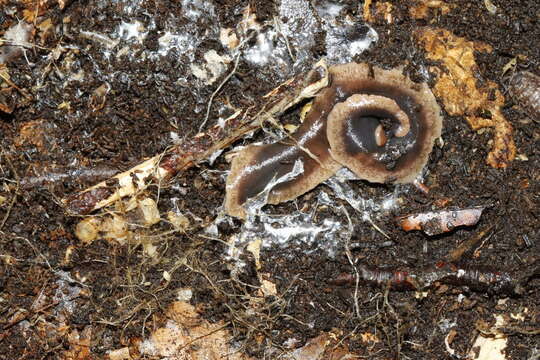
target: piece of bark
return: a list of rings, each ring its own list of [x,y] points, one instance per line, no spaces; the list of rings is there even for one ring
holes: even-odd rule
[[[485,207],[480,206],[463,209],[432,211],[428,212],[412,214],[397,218],[398,222],[402,229],[406,231],[421,230],[429,236],[437,235],[451,231],[457,227],[462,226],[470,226],[474,225],[478,222]]]

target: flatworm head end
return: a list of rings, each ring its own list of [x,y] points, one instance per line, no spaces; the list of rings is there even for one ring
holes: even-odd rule
[[[341,84],[337,92],[341,94],[340,100],[333,108],[328,117],[327,134],[333,158],[353,171],[359,178],[378,183],[408,183],[414,181],[426,163],[436,138],[441,135],[442,121],[439,105],[427,85],[414,83],[397,69],[385,70],[363,64],[347,64],[331,68],[333,75]]]

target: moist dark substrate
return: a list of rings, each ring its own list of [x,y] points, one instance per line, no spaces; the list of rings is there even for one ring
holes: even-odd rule
[[[141,336],[143,323],[147,334],[158,324],[164,308],[175,299],[179,287],[193,288],[192,304],[210,321],[227,320],[235,338],[249,354],[261,359],[269,344],[281,348],[289,338],[297,338],[299,346],[324,331],[339,329],[347,336],[345,343],[353,353],[372,359],[406,358],[427,359],[451,359],[444,342],[449,330],[443,321],[456,322],[451,348],[461,355],[470,349],[478,321],[493,322],[493,312],[506,314],[528,308],[530,328],[540,328],[540,282],[537,278],[528,285],[536,290],[500,303],[501,296],[465,292],[465,301],[456,301],[463,289],[442,286],[421,299],[412,292],[390,292],[385,302],[383,290],[361,287],[359,292],[361,322],[354,317],[353,290],[329,285],[328,280],[351,270],[344,251],[333,258],[320,249],[292,248],[263,250],[261,272],[275,282],[282,301],[266,298],[265,316],[246,314],[244,298],[225,295],[254,294],[249,285],[259,285],[252,257],[245,255],[243,259],[248,265],[234,282],[230,265],[223,260],[224,244],[197,237],[199,224],[186,235],[176,234],[157,243],[160,256],[155,260],[144,256],[140,247],[113,245],[101,239],[84,248],[72,233],[79,218],[66,214],[57,199],[92,184],[71,179],[50,186],[20,190],[1,231],[0,254],[13,256],[15,263],[0,262],[0,317],[6,317],[17,309],[30,310],[39,293],[53,297],[59,270],[85,277],[90,295],[75,299],[77,310],[67,316],[66,323],[73,328],[93,327],[91,350],[97,356],[126,345],[129,339]],[[170,130],[190,136],[196,133],[204,112],[191,87],[172,84],[177,75],[188,71],[180,54],[171,53],[158,64],[150,62],[114,62],[110,71],[122,70],[130,75],[129,83],[120,75],[113,79],[114,96],[107,96],[102,108],[93,110],[92,92],[102,84],[99,73],[82,83],[62,87],[63,79],[52,70],[43,80],[42,86],[36,86],[49,62],[45,57],[58,43],[75,41],[90,45],[68,33],[49,37],[41,48],[34,49],[24,56],[8,66],[12,82],[32,93],[33,101],[25,101],[16,93],[21,105],[11,115],[0,113],[1,174],[6,179],[24,178],[47,164],[69,165],[73,159],[85,158],[89,166],[105,165],[124,170],[168,147]],[[540,254],[539,225],[539,129],[508,98],[503,114],[512,123],[518,152],[529,160],[514,160],[507,169],[495,170],[485,164],[491,132],[473,133],[463,118],[444,115],[443,148],[435,148],[428,165],[429,196],[410,188],[404,197],[405,203],[394,213],[377,220],[377,225],[396,242],[392,247],[364,247],[352,252],[360,261],[374,265],[412,269],[436,261],[481,230],[492,227],[491,236],[476,259],[468,252],[463,262],[522,270]],[[419,68],[428,64],[421,49],[414,43],[412,33],[417,27],[434,24],[466,38],[491,44],[493,53],[476,53],[482,77],[505,89],[508,80],[501,76],[504,65],[520,54],[528,59],[517,64],[537,73],[540,54],[540,3],[532,0],[492,0],[498,14],[490,15],[482,1],[460,0],[447,16],[434,11],[427,20],[413,20],[408,13],[409,1],[394,2],[395,24],[389,25],[382,21],[372,24],[381,39],[356,59],[387,68],[406,64],[405,71],[414,79],[421,79]],[[229,166],[221,156],[213,166],[203,165],[180,174],[174,179],[175,187],[160,189],[160,209],[165,212],[176,206],[209,222],[213,210],[222,204],[224,185],[223,173],[204,170],[227,170]],[[419,232],[405,233],[397,227],[393,216],[429,209],[437,199],[450,198],[452,206],[489,205],[477,226],[430,239]],[[56,353],[67,346],[64,338],[8,329],[0,330],[0,358],[55,358]],[[113,6],[98,6],[98,2],[73,1],[63,12],[53,6],[46,15],[57,25],[68,15],[71,23],[95,32],[114,27],[122,20]],[[267,75],[260,79],[259,70],[241,61],[236,75],[226,84],[215,101],[220,104],[226,97],[237,106],[254,101],[279,83]],[[277,9],[268,0],[213,0],[221,26],[233,26],[241,19],[241,10],[250,3],[261,20],[272,21]],[[48,124],[45,152],[30,144],[15,148],[21,124],[42,119]],[[512,334],[509,341],[507,359],[527,359],[540,345],[539,335]],[[165,14],[181,14],[181,6],[157,1],[145,1],[146,15],[152,16],[160,28]],[[180,267],[165,287],[162,273],[184,255],[194,269],[201,269],[224,290],[217,292],[202,274]],[[76,54],[76,66],[93,75],[93,61],[105,61],[93,45]],[[366,198],[382,196],[393,191],[393,186],[354,182],[351,186]],[[387,240],[366,223],[356,227],[352,240],[376,244]],[[235,220],[232,225],[222,224],[219,229],[223,239],[237,232],[241,223]],[[375,333],[381,342],[366,346],[358,334]],[[57,122],[58,106],[67,101],[70,115]],[[210,49],[222,49],[218,41],[203,43],[196,51],[203,53]],[[341,1],[350,15],[357,15],[357,1]],[[298,200],[298,204],[313,206],[316,197],[309,193]],[[290,203],[272,208],[277,214],[295,210]],[[140,47],[157,48],[157,39],[149,36]],[[214,87],[204,87],[196,95],[209,99]],[[74,246],[72,260],[63,261],[68,247]],[[44,320],[55,322],[55,315],[43,310]],[[154,235],[166,230],[160,225],[151,228]],[[0,221],[6,213],[6,207],[0,208]],[[179,196],[179,186],[190,196]],[[324,56],[319,45],[313,52]],[[145,282],[150,286],[125,286]],[[152,305],[136,307],[145,301]]]

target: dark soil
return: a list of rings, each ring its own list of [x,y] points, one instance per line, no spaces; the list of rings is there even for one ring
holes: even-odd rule
[[[66,213],[59,200],[110,176],[110,171],[128,169],[146,158],[162,152],[171,144],[171,131],[182,139],[195,135],[204,118],[207,102],[225,73],[211,86],[197,86],[188,64],[210,49],[224,52],[218,35],[197,45],[193,55],[174,49],[157,61],[142,57],[142,51],[159,49],[157,33],[190,25],[179,2],[144,1],[130,14],[115,1],[87,2],[76,0],[63,10],[52,3],[41,19],[49,18],[56,27],[33,48],[7,64],[11,81],[23,90],[9,93],[17,106],[11,114],[0,113],[0,163],[1,195],[7,199],[0,207],[0,359],[54,358],[68,345],[61,331],[44,332],[47,324],[63,323],[74,330],[92,326],[91,352],[98,358],[155,329],[154,321],[176,297],[178,288],[192,288],[191,302],[210,321],[228,320],[235,338],[253,358],[261,359],[270,345],[283,349],[292,337],[299,346],[325,331],[340,330],[352,354],[372,359],[452,359],[444,344],[450,327],[458,332],[450,345],[458,354],[467,355],[478,332],[478,321],[494,323],[493,314],[517,313],[527,309],[527,319],[511,331],[506,359],[532,359],[533,349],[540,349],[540,279],[531,279],[523,296],[513,296],[469,291],[464,287],[440,285],[423,298],[412,291],[396,292],[361,286],[358,293],[359,317],[354,312],[354,288],[332,286],[329,281],[352,270],[342,245],[334,258],[324,249],[324,244],[267,248],[261,253],[262,269],[257,272],[276,284],[279,297],[268,297],[262,313],[247,313],[245,295],[253,295],[259,282],[253,257],[247,251],[241,258],[247,265],[236,273],[235,261],[225,259],[225,243],[205,237],[204,227],[212,222],[225,194],[224,175],[230,166],[222,155],[213,165],[205,164],[175,176],[170,185],[159,190],[159,207],[163,215],[175,207],[190,217],[192,226],[187,233],[169,234],[170,226],[162,222],[145,231],[156,236],[157,256],[149,258],[138,243],[122,245],[102,240],[83,247],[73,232],[81,218]],[[352,255],[363,263],[389,268],[413,269],[439,261],[462,242],[489,228],[489,234],[475,257],[469,250],[460,261],[466,265],[484,265],[498,270],[526,271],[540,255],[540,129],[508,96],[503,115],[513,124],[519,158],[502,170],[490,168],[485,161],[492,133],[473,133],[463,118],[444,115],[443,148],[435,147],[429,161],[425,184],[431,189],[427,195],[410,186],[404,186],[401,207],[374,220],[393,242],[393,246],[377,246],[388,240],[368,223],[356,219],[352,242],[363,242],[374,245],[353,249]],[[379,21],[372,25],[380,40],[354,60],[389,68],[405,65],[405,72],[418,81],[424,78],[420,70],[427,65],[422,49],[415,43],[412,34],[418,26],[437,25],[467,39],[489,43],[495,51],[476,55],[482,76],[506,89],[509,79],[501,74],[506,63],[518,56],[517,66],[540,75],[540,2],[517,0],[491,0],[498,10],[495,16],[487,11],[483,1],[452,0],[457,6],[445,16],[435,11],[424,21],[409,17],[409,1],[394,1],[395,24]],[[478,225],[431,238],[420,232],[405,233],[396,225],[395,216],[435,208],[442,198],[455,208],[488,205]],[[282,81],[281,74],[272,75],[242,60],[236,73],[215,98],[210,120],[232,113],[224,104],[239,108],[253,104]],[[156,26],[142,42],[129,43],[136,61],[112,54],[108,58],[95,42],[79,36],[80,31],[107,33],[124,21],[148,23],[150,17]],[[242,10],[250,3],[260,21],[273,21],[279,1],[255,0],[212,0],[220,27],[233,27],[242,19]],[[100,166],[104,169],[101,175],[65,178],[22,187],[23,179],[75,167],[94,168]],[[379,199],[394,191],[393,185],[375,185],[360,181],[349,183],[362,197]],[[0,5],[15,12],[0,14],[0,34],[22,17],[23,3],[0,1]],[[76,311],[47,309],[59,290],[81,292],[73,301]],[[298,208],[315,209],[317,200],[313,193],[333,191],[323,185],[297,200]],[[219,238],[224,241],[240,231],[240,220],[219,223]],[[318,216],[340,216],[337,206],[344,205],[350,214],[357,215],[345,202],[335,199],[337,208],[318,211]],[[359,16],[357,1],[343,1],[342,16]],[[297,210],[291,203],[268,208],[269,212],[283,214]],[[380,341],[367,346],[359,334],[374,333]],[[22,128],[31,121],[36,124],[28,138],[21,137]],[[94,92],[106,82],[113,90],[103,97]],[[12,325],[7,321],[22,310],[27,316]],[[67,81],[68,77],[83,71],[85,81]],[[163,271],[176,268],[169,283],[163,279]],[[325,55],[320,45],[311,52],[317,56]],[[157,197],[157,187],[148,188],[147,195]],[[50,303],[36,305],[44,295]],[[174,267],[180,259],[190,266]],[[537,329],[535,335],[519,329]],[[296,116],[298,108],[284,117]],[[211,21],[199,16],[197,22]]]

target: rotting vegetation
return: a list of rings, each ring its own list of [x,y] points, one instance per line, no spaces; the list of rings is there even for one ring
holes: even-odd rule
[[[224,331],[228,349],[257,359],[298,355],[341,358],[348,354],[373,358],[450,358],[481,354],[474,346],[482,339],[503,341],[507,359],[535,358],[539,347],[538,277],[528,282],[526,294],[512,297],[476,292],[450,284],[439,284],[429,291],[399,293],[367,286],[337,287],[328,282],[341,273],[355,274],[350,262],[361,261],[377,268],[420,269],[453,253],[466,265],[490,265],[524,274],[538,261],[538,129],[523,109],[506,97],[505,66],[516,58],[514,72],[524,68],[538,75],[539,48],[529,40],[538,37],[538,5],[519,1],[491,1],[495,14],[481,2],[456,1],[414,2],[425,9],[412,16],[410,2],[339,2],[328,8],[327,3],[298,1],[296,8],[275,2],[198,1],[83,4],[45,1],[38,8],[27,2],[0,1],[10,12],[2,13],[1,37],[21,20],[34,25],[29,42],[19,56],[0,68],[1,80],[0,231],[1,353],[22,358],[74,358],[105,357],[109,351],[145,358],[168,356],[142,344],[170,323],[171,318],[187,316],[204,331],[187,340],[176,355],[197,357],[203,339]],[[329,182],[295,201],[265,208],[266,218],[249,230],[237,220],[214,221],[224,198],[224,176],[230,166],[225,155],[177,174],[170,182],[156,182],[122,202],[118,201],[101,213],[84,218],[68,215],[60,199],[108,178],[110,169],[128,170],[144,159],[164,152],[174,140],[193,138],[208,114],[208,126],[260,101],[262,96],[290,77],[311,67],[320,56],[345,56],[386,68],[404,67],[405,73],[418,82],[426,80],[426,69],[437,65],[411,35],[428,25],[443,28],[466,40],[489,44],[495,51],[475,54],[475,82],[496,82],[506,102],[499,109],[512,126],[517,155],[502,171],[486,166],[491,129],[472,132],[461,116],[445,114],[443,134],[428,163],[424,180],[430,193],[420,193],[415,188],[352,182]],[[478,227],[465,227],[431,239],[419,232],[404,233],[396,224],[395,216],[446,208],[465,209],[488,202],[491,206],[483,211]],[[263,235],[275,226],[295,233],[284,246]],[[370,49],[352,54],[339,48],[339,44],[361,43],[365,35]],[[280,130],[270,124],[252,140],[239,141],[237,145],[266,140]],[[83,244],[75,235],[81,220],[91,223],[90,240]],[[253,33],[235,67],[233,49],[244,41],[242,28]],[[107,170],[83,177],[58,175],[77,169],[96,169]],[[296,108],[276,119],[287,125],[298,125]],[[267,222],[282,214],[303,221],[285,224]],[[237,237],[247,229],[252,237],[243,252]],[[362,22],[362,9],[371,6],[368,29]],[[190,302],[175,308],[189,309],[180,316],[169,310],[178,302]],[[334,20],[342,26],[322,27],[319,22]],[[260,56],[268,43],[274,46],[267,58]],[[481,108],[472,116],[489,117]],[[306,21],[294,22],[300,12]],[[334,257],[324,248],[334,246]]]

